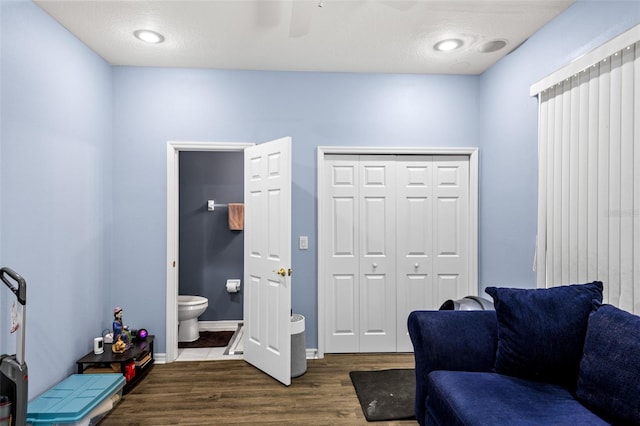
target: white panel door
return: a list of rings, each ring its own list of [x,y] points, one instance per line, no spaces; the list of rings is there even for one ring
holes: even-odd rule
[[[438,306],[448,299],[457,299],[473,293],[469,287],[469,276],[468,272],[469,256],[469,165],[468,159],[457,156],[439,156],[434,167],[434,200],[433,213],[434,217],[433,252],[434,289],[433,300]]]
[[[396,306],[395,273],[396,259],[395,248],[396,244],[395,167],[395,156],[375,155],[376,156],[360,156],[360,201],[359,224],[360,254],[359,276],[360,286],[359,298],[360,328],[360,352],[396,351]]]
[[[415,310],[436,308],[433,299],[433,222],[433,157],[413,155],[411,156],[398,156],[397,161],[397,250],[397,352],[411,352],[413,347],[408,334],[407,321],[409,313]]]
[[[324,176],[326,180],[325,185],[330,196],[323,204],[325,211],[323,216],[327,218],[328,242],[329,240],[324,287],[329,301],[326,305],[326,343],[333,353],[348,353],[359,352],[359,243],[359,164],[357,155],[326,156]]]
[[[291,138],[284,138],[245,149],[244,160],[245,185],[244,196],[245,208],[244,301],[244,360],[286,385],[291,384],[291,279],[289,275],[291,263]],[[282,268],[285,273],[278,273]]]
[[[437,309],[446,299],[456,299],[476,293],[469,283],[469,156],[415,155],[336,155],[325,155],[323,176],[327,197],[321,202],[328,244],[323,281],[325,292],[325,335],[326,353],[358,352],[409,352],[413,349],[406,326],[409,312],[421,309]]]

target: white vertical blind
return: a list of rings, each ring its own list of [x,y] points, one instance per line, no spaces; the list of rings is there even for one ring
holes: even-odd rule
[[[640,26],[636,26],[577,61],[532,86],[531,92],[539,98],[539,171],[537,259],[536,264],[538,288],[600,280],[605,284],[605,301],[628,311],[640,314]]]

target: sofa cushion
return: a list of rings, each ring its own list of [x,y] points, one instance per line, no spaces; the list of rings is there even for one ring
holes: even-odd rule
[[[587,405],[613,418],[618,423],[640,424],[640,317],[621,310],[611,305],[599,305],[590,316],[586,335],[583,358],[580,364],[578,386],[576,392],[577,397]]]
[[[534,381],[492,373],[444,371],[434,371],[427,376],[428,396],[426,402],[426,415],[425,424],[434,425],[511,425],[605,425],[609,424],[578,402],[564,386]]]
[[[497,322],[495,311],[413,311],[408,318],[408,329],[414,349],[416,380],[415,408],[418,421],[422,426],[425,416],[426,382],[428,374],[434,370],[478,371],[489,372],[494,367],[497,341]]]
[[[575,389],[577,382],[577,377],[588,320],[593,300],[602,301],[602,282],[593,282],[588,284],[562,286],[545,289],[523,289],[490,287],[485,290],[494,300],[498,325],[498,341],[495,366],[496,372],[513,376],[560,384]]]

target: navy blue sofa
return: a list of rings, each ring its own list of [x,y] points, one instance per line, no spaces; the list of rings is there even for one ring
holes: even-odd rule
[[[414,311],[408,317],[408,328],[414,348],[416,377],[416,417],[420,425],[577,425],[640,424],[640,318],[610,305],[602,305],[602,283],[595,283],[531,290],[489,288],[486,292],[493,296],[496,311]]]

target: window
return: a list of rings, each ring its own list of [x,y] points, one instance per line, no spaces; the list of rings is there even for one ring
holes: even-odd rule
[[[538,288],[600,280],[605,284],[605,301],[631,312],[640,313],[640,57],[640,24],[531,87],[531,95],[538,95],[539,105],[538,139],[539,145],[538,211],[537,259],[536,264]]]

